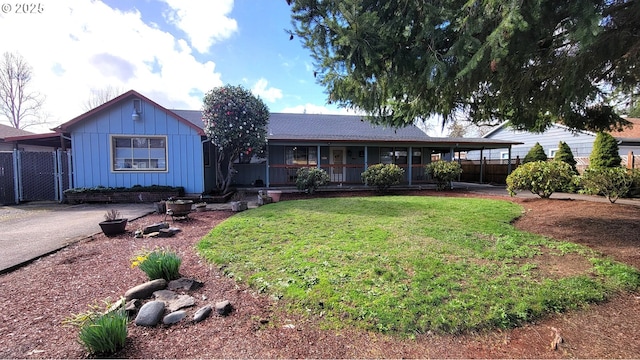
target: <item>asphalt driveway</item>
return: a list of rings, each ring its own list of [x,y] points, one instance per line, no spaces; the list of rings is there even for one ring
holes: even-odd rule
[[[127,204],[84,204],[74,205],[60,204],[53,202],[45,202],[41,203],[33,203],[11,206],[0,206],[0,274],[82,239],[101,232],[99,222],[104,220],[104,214],[111,209],[117,209],[124,218],[131,220],[141,217],[154,211],[153,203]]]

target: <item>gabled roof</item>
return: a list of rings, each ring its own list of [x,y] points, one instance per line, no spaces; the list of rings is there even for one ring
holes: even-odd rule
[[[431,137],[417,127],[413,125],[397,129],[371,124],[368,120],[360,116],[344,115],[302,114],[282,113],[270,113],[267,137],[269,141],[286,141],[307,142],[311,141],[334,142],[393,142],[416,143],[440,147],[448,147],[452,146],[462,150],[498,148],[503,148],[522,143],[513,141],[476,138],[439,138]],[[199,126],[203,126],[202,112],[197,110],[172,110],[173,112]]]
[[[572,131],[590,135],[595,136],[596,136],[596,134],[590,131],[584,130],[573,130],[563,124],[555,123],[550,126],[552,126],[557,127],[565,130],[570,132]],[[481,137],[486,138],[490,138],[493,134],[507,126],[509,123],[509,121],[505,121],[495,127],[490,131]]]
[[[373,125],[361,116],[343,115],[303,114],[283,113],[271,113],[269,121],[267,139],[272,140],[315,141],[424,141],[430,137],[415,126],[410,126],[396,130],[386,127]],[[172,110],[172,111],[199,126],[203,126],[202,112],[195,110]]]
[[[21,136],[26,135],[30,135],[34,133],[24,130],[15,128],[11,126],[0,124],[0,140],[5,139],[9,137]]]
[[[168,114],[177,118],[177,120],[196,130],[201,135],[205,135],[202,126],[198,126],[182,117],[178,114],[167,109],[155,102],[133,90],[130,90],[125,93],[71,120],[60,125],[53,129],[55,132],[68,132],[72,126],[86,120],[91,117],[125,100],[133,98],[138,98],[152,104]]]

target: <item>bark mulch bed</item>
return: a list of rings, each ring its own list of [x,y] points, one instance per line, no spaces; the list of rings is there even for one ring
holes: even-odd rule
[[[164,246],[177,250],[183,260],[181,274],[204,282],[204,286],[195,292],[198,306],[229,299],[235,308],[228,317],[214,316],[199,324],[184,322],[170,327],[144,328],[130,324],[126,347],[116,357],[143,358],[530,358],[640,358],[640,338],[637,327],[640,322],[640,293],[620,294],[609,301],[580,310],[552,316],[516,329],[457,335],[422,335],[414,339],[404,339],[352,329],[338,331],[321,329],[313,319],[304,319],[288,314],[274,305],[268,297],[259,295],[223,276],[216,267],[211,266],[198,257],[193,249],[194,244],[214,226],[234,213],[224,211],[193,212],[189,221],[174,223],[183,230],[174,237],[157,239],[134,239],[132,234],[136,229],[163,220],[163,215],[150,215],[130,223],[127,234],[112,238],[97,235],[0,277],[0,358],[80,358],[88,355],[77,341],[77,328],[62,326],[63,320],[70,315],[87,311],[87,306],[109,298],[114,301],[129,288],[147,280],[140,270],[130,268],[130,260],[140,249]],[[640,207],[573,200],[503,198],[521,204],[526,211],[515,224],[518,228],[556,238],[583,244],[618,260],[640,268]],[[559,275],[576,270],[581,260],[568,258],[563,264],[546,264],[545,271],[553,271]],[[466,192],[437,193],[423,190],[414,195],[480,196]],[[564,341],[554,350],[551,345],[558,334]],[[353,192],[330,195],[353,196]],[[289,194],[284,200],[297,197]]]

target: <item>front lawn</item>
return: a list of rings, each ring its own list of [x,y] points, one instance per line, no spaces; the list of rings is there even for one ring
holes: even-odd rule
[[[226,275],[247,283],[256,290],[286,301],[294,311],[309,312],[326,320],[328,325],[337,326],[348,323],[365,328],[408,335],[430,331],[455,333],[477,329],[514,326],[552,312],[557,312],[604,300],[617,291],[636,289],[640,283],[640,272],[633,268],[601,257],[587,248],[515,230],[511,223],[523,210],[519,205],[505,201],[467,198],[394,196],[331,198],[279,202],[237,214],[216,227],[197,245],[200,254],[223,269]],[[570,271],[551,271],[549,264],[569,263],[578,265]]]

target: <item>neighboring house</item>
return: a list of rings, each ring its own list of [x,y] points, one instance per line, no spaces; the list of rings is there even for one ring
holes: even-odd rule
[[[589,157],[592,151],[596,133],[585,131],[572,131],[566,126],[559,124],[555,124],[542,133],[535,133],[514,129],[508,126],[508,123],[503,123],[484,136],[485,139],[500,140],[509,140],[521,143],[513,145],[511,152],[511,162],[522,160],[533,146],[538,143],[543,147],[548,157],[553,158],[557,150],[560,141],[566,142],[578,162],[579,169],[587,166]],[[625,161],[630,150],[635,156],[640,155],[640,119],[632,119],[626,119],[633,124],[633,128],[611,133],[618,141],[621,156]],[[510,157],[506,149],[494,149],[484,152],[483,158],[494,161],[499,160],[504,162]],[[467,158],[473,160],[480,160],[480,155],[478,151],[467,154]]]
[[[27,136],[32,136],[37,134],[24,130],[15,128],[11,126],[0,124],[0,151],[11,151],[15,150],[34,151],[50,151],[54,150],[50,147],[22,143],[18,144],[15,140],[16,137],[21,138]]]
[[[56,133],[45,135],[47,141],[69,140],[73,162],[73,187],[130,187],[134,185],[153,185],[184,186],[186,194],[197,195],[212,191],[215,187],[216,173],[214,163],[217,159],[215,146],[207,139],[203,129],[202,112],[197,110],[169,110],[135,91],[131,90],[55,128]],[[359,116],[272,113],[268,125],[268,156],[263,159],[248,156],[240,159],[235,167],[238,172],[234,178],[234,184],[239,187],[250,186],[274,187],[295,185],[295,172],[301,167],[318,166],[328,171],[332,184],[361,184],[361,173],[370,165],[380,163],[395,163],[405,169],[405,184],[413,184],[427,181],[424,175],[424,165],[430,162],[433,155],[450,160],[461,152],[485,149],[500,149],[507,151],[518,142],[507,140],[452,138],[431,138],[415,126],[397,129],[373,125]]]

